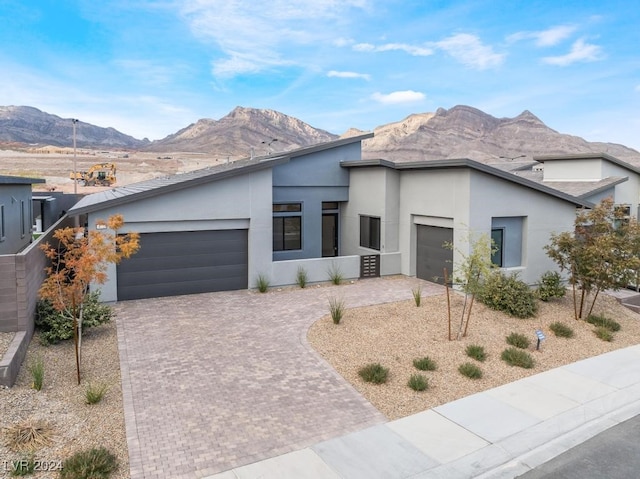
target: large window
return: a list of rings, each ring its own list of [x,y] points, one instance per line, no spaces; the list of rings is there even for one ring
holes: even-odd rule
[[[289,203],[285,204],[273,204],[273,251],[283,251],[298,250],[302,249],[302,207],[301,203]]]
[[[380,250],[380,217],[364,216],[363,214],[360,218],[360,246],[371,249]]]
[[[492,247],[491,263],[498,267],[503,267],[504,236],[504,228],[492,228],[491,233]]]
[[[20,208],[21,228],[21,236],[23,239],[26,234],[26,219],[25,214],[26,216],[25,205],[25,201],[21,199]]]

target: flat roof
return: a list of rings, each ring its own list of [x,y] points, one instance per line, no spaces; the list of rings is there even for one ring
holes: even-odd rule
[[[45,179],[39,178],[22,177],[18,176],[12,176],[0,175],[0,184],[30,184],[45,183]]]

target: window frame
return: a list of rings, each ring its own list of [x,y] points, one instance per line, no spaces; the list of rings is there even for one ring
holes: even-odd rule
[[[360,247],[371,249],[378,251],[381,251],[381,218],[376,216],[366,215],[360,215]],[[372,231],[378,234],[372,235]]]
[[[272,219],[272,248],[273,252],[282,252],[301,251],[303,248],[303,213],[302,202],[288,202],[284,203],[274,203],[272,207],[273,216]],[[294,236],[288,238],[287,235]]]
[[[5,213],[5,206],[4,204],[0,204],[0,242],[5,241],[6,237]]]
[[[505,231],[506,227],[492,227],[491,230],[492,252],[494,247],[497,250],[491,254],[491,263],[497,267],[502,268],[504,263],[504,249]],[[500,233],[500,242],[496,241],[494,237],[494,233]],[[499,262],[495,262],[496,255],[499,255]]]

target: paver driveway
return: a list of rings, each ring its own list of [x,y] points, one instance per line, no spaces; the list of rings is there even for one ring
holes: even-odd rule
[[[317,442],[383,422],[385,418],[322,359],[307,343],[306,334],[311,323],[328,313],[328,297],[341,297],[349,307],[412,299],[411,289],[420,283],[424,295],[442,293],[442,287],[413,278],[363,279],[352,284],[272,291],[265,294],[247,291],[235,291],[122,302],[116,305],[126,427],[132,478],[198,478],[312,445]]]

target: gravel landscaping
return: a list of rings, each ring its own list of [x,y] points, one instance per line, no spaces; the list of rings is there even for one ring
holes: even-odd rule
[[[26,420],[42,420],[51,428],[52,436],[51,446],[36,449],[34,458],[42,468],[46,466],[56,468],[58,461],[63,461],[77,451],[103,446],[110,450],[118,458],[119,468],[111,477],[115,479],[123,479],[129,476],[128,456],[123,413],[119,361],[116,332],[116,323],[113,321],[100,327],[87,329],[83,336],[82,385],[77,386],[75,360],[72,341],[46,347],[40,345],[36,333],[29,347],[26,360],[21,369],[15,385],[9,389],[0,387],[0,403],[2,407],[0,418],[0,428],[3,432],[0,444],[0,458],[6,462],[0,462],[0,477],[9,477],[10,461],[22,459],[26,453],[12,450],[7,446],[5,428]],[[38,357],[42,358],[45,366],[44,383],[42,390],[38,391],[32,388],[33,379],[27,367]],[[89,384],[107,384],[109,388],[101,402],[91,405],[85,404],[85,387]],[[58,478],[58,471],[39,471],[29,477],[42,478]]]
[[[334,368],[390,420],[399,418],[531,375],[616,349],[640,343],[640,316],[623,307],[613,298],[601,294],[596,304],[595,313],[602,313],[621,324],[622,329],[614,334],[613,342],[602,341],[593,334],[594,327],[584,321],[575,321],[573,314],[573,303],[570,297],[539,304],[537,316],[530,319],[517,319],[489,309],[478,302],[474,303],[467,337],[459,341],[455,340],[462,304],[462,296],[452,295],[453,342],[448,340],[448,329],[446,295],[423,298],[421,307],[416,307],[413,300],[377,306],[347,309],[339,326],[333,323],[331,317],[327,316],[313,324],[308,333],[308,341]],[[533,369],[524,369],[507,365],[500,357],[503,350],[509,347],[505,338],[513,332],[520,333],[531,339],[531,346],[527,349],[536,363]],[[358,374],[358,369],[370,363],[378,363],[389,369],[388,382],[378,385],[364,382]],[[558,338],[549,330],[549,325],[557,320],[573,328],[575,335],[572,339]],[[469,379],[458,372],[459,366],[467,362],[475,363],[482,371],[482,379]],[[411,376],[417,372],[428,379],[428,390],[415,392],[407,384]],[[467,356],[465,351],[468,345],[481,345],[489,355],[484,362],[479,362]],[[436,371],[419,371],[413,365],[414,359],[427,356],[434,360],[438,366]],[[547,338],[542,342],[540,351],[536,351],[536,329],[541,329]]]

